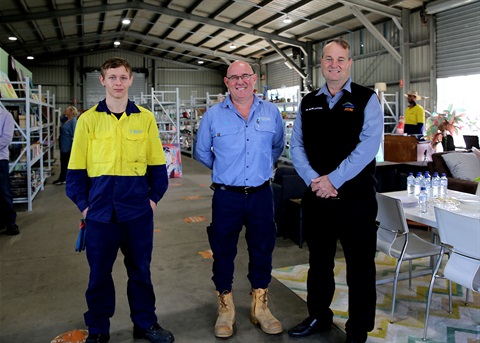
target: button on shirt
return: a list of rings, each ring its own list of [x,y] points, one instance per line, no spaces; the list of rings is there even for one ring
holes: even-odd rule
[[[212,170],[212,182],[233,186],[247,186],[254,187],[262,184],[271,178],[273,173],[272,166],[279,158],[284,148],[284,129],[283,120],[278,109],[274,104],[261,100],[255,94],[247,123],[242,117],[234,106],[229,95],[223,102],[212,107],[204,114],[198,130],[194,152],[194,157],[206,166]]]

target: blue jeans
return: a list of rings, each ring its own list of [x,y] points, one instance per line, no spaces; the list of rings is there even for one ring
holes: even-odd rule
[[[13,197],[11,192],[9,174],[9,160],[0,160],[0,229],[2,229],[5,225],[8,226],[14,225],[16,221],[16,212],[13,205]]]
[[[276,226],[274,220],[273,191],[271,187],[266,187],[248,195],[231,191],[219,189],[215,190],[212,202],[212,223],[207,229],[210,246],[213,253],[213,275],[212,279],[218,292],[231,291],[233,282],[234,270],[234,262],[237,252],[237,244],[241,230],[245,225],[249,257],[248,272],[248,278],[253,288],[267,288],[271,280],[272,260],[272,255],[276,239]]]
[[[130,315],[133,323],[144,329],[148,328],[157,322],[155,311],[155,297],[151,278],[150,267],[153,245],[153,211],[149,211],[145,214],[126,222],[118,223],[103,223],[91,220],[86,219],[86,253],[88,262],[90,266],[90,277],[86,297],[88,309],[84,317],[90,333],[109,333],[110,319],[115,311],[115,289],[112,274],[112,270],[119,248],[124,256],[124,264],[128,274],[127,293],[130,309]]]

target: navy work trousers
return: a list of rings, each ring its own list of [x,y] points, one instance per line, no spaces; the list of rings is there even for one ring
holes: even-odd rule
[[[148,211],[143,215],[123,223],[103,223],[91,220],[86,219],[86,253],[88,262],[90,266],[90,277],[86,297],[88,309],[84,317],[90,333],[105,333],[109,332],[111,318],[115,311],[115,289],[112,274],[112,270],[119,248],[124,256],[124,263],[128,276],[127,293],[130,309],[130,315],[133,322],[142,328],[148,328],[157,322],[155,311],[155,297],[151,278],[150,267],[153,245],[153,211]]]
[[[309,261],[310,267],[307,280],[307,304],[310,316],[326,322],[331,321],[333,316],[330,306],[335,292],[334,270],[337,241],[341,243],[345,257],[346,267],[346,279],[348,287],[348,306],[349,318],[346,323],[346,332],[356,336],[367,338],[367,332],[373,330],[374,326],[376,299],[376,273],[375,262],[377,229],[375,220],[378,208],[374,192],[370,195],[360,196],[353,198],[327,199],[318,198],[312,191],[306,193],[303,203],[303,219],[304,231],[309,250]]]
[[[212,223],[207,229],[211,249],[213,253],[213,275],[212,279],[218,292],[231,291],[233,283],[234,271],[234,261],[237,254],[237,246],[241,230],[245,225],[246,231],[245,235],[249,253],[248,278],[253,288],[267,288],[271,280],[272,256],[276,238],[276,226],[274,220],[273,192],[271,187],[264,187],[255,192],[249,194],[219,189],[215,190],[212,202]]]

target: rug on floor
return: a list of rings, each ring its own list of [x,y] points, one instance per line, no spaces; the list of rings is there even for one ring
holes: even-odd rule
[[[412,281],[412,290],[408,290],[408,280],[402,280],[398,282],[395,315],[395,322],[391,324],[390,319],[393,284],[389,283],[377,286],[377,299],[375,329],[369,333],[368,342],[404,342],[408,343],[422,342],[425,315],[426,297],[431,276],[416,277]],[[480,294],[470,292],[469,304],[465,307],[465,288],[452,283],[453,305],[453,313],[448,313],[448,297],[447,282],[442,279],[436,279],[432,301],[428,331],[429,342],[466,343],[480,342]],[[348,302],[348,289],[345,279],[345,259],[336,259],[335,270],[336,290],[331,308],[334,313],[334,323],[343,330],[348,316],[347,310]],[[273,270],[272,275],[306,302],[306,281],[309,264],[303,264]],[[382,253],[378,252],[376,257],[377,279],[392,276],[394,272],[396,260]],[[413,264],[414,270],[427,267],[430,262],[429,258],[417,260]],[[402,267],[402,271],[408,271],[408,261]]]

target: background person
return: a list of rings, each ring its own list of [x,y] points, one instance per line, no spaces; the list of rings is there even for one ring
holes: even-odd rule
[[[62,119],[61,118],[62,124],[60,128],[60,155],[61,171],[59,176],[57,180],[52,183],[58,185],[66,183],[66,178],[67,172],[71,151],[73,141],[74,133],[77,121],[78,111],[75,106],[70,106],[66,108],[66,109]]]
[[[143,338],[154,343],[170,343],[174,341],[173,335],[158,324],[155,312],[155,295],[151,280],[150,266],[153,246],[153,215],[158,201],[162,198],[168,187],[168,181],[163,150],[154,116],[151,112],[128,99],[128,91],[133,81],[132,71],[128,62],[122,58],[115,57],[104,62],[101,69],[100,83],[106,88],[106,98],[80,116],[77,124],[68,171],[66,190],[67,194],[80,210],[86,221],[86,254],[90,269],[89,285],[86,294],[88,309],[84,316],[89,333],[86,343],[109,341],[110,319],[115,311],[115,289],[112,277],[112,270],[119,248],[123,254],[128,277],[127,293],[130,309],[130,317],[134,324],[134,338]]]
[[[382,138],[383,116],[378,98],[374,91],[352,82],[350,76],[352,63],[349,44],[341,39],[333,39],[324,46],[321,61],[321,69],[326,82],[319,91],[310,92],[302,99],[293,129],[291,144],[292,161],[298,173],[309,187],[302,202],[304,231],[309,250],[309,269],[307,281],[307,304],[309,317],[287,332],[293,337],[305,337],[317,332],[330,330],[333,319],[333,313],[330,308],[335,289],[334,269],[337,240],[341,243],[346,263],[349,317],[346,323],[347,342],[365,342],[369,331],[374,328],[376,299],[376,272],[375,268],[377,207],[375,185],[375,158]],[[319,134],[319,127],[327,128]]]
[[[236,61],[229,66],[224,82],[230,94],[224,101],[211,107],[203,116],[197,133],[194,154],[195,158],[212,170],[212,177],[214,192],[212,203],[212,222],[207,230],[210,246],[213,253],[213,279],[218,300],[218,316],[215,326],[215,336],[220,337],[230,337],[233,333],[233,325],[235,321],[235,308],[232,296],[232,289],[234,270],[234,261],[240,232],[245,224],[249,256],[248,278],[252,288],[252,299],[250,319],[254,324],[258,323],[263,331],[269,334],[277,334],[282,332],[282,325],[271,313],[267,306],[268,286],[271,280],[272,254],[276,239],[276,226],[274,220],[273,192],[270,183],[273,171],[273,166],[280,156],[284,147],[284,129],[282,117],[276,106],[257,97],[253,92],[257,77],[249,63]]]
[[[13,138],[15,120],[10,112],[0,107],[0,230],[6,229],[6,235],[19,235],[19,229],[16,220],[17,215],[13,203],[13,196],[11,190],[9,172],[9,146]]]
[[[404,133],[412,135],[424,135],[425,112],[422,106],[415,102],[421,100],[421,97],[416,90],[411,90],[405,95],[409,104],[405,110],[404,123]]]

